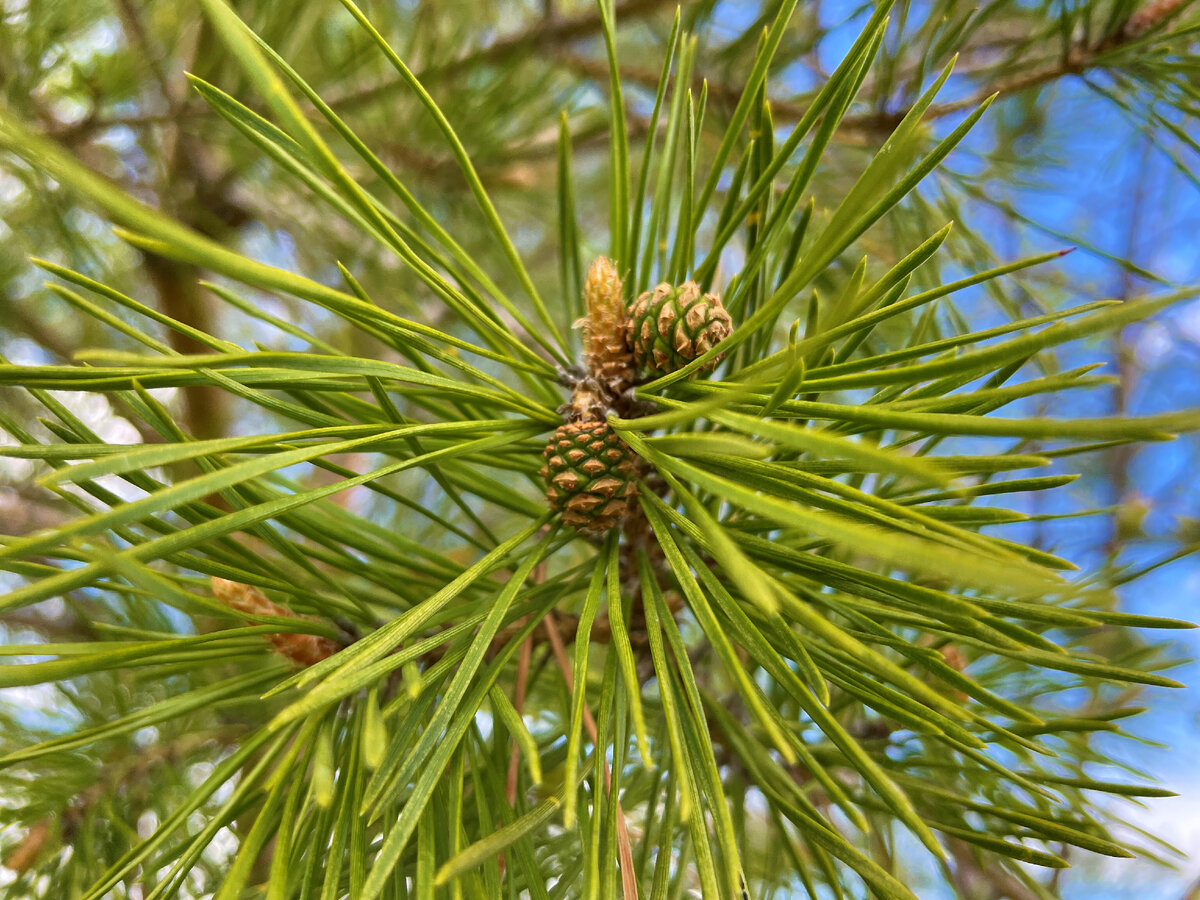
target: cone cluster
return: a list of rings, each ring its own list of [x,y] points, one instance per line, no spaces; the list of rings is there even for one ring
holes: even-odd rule
[[[630,390],[639,374],[657,377],[682,367],[730,336],[732,321],[716,293],[703,293],[694,281],[676,287],[664,282],[626,307],[619,272],[611,261],[601,256],[589,267],[584,284],[586,315],[574,324],[583,330],[583,371],[572,375],[572,399],[559,410],[566,420],[544,449],[545,464],[540,473],[545,482],[547,504],[562,516],[563,522],[590,536],[600,536],[626,521],[636,511],[637,477],[642,462],[607,423],[607,415],[637,416],[637,407]],[[714,368],[719,356],[706,368]]]
[[[558,428],[543,452],[545,463],[540,473],[546,483],[546,498],[551,508],[561,514],[563,522],[588,535],[601,536],[624,521],[636,509],[637,486],[636,482],[637,458],[606,421],[600,421],[565,423]]]

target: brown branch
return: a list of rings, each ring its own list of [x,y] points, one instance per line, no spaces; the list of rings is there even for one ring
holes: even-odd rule
[[[1106,550],[1114,561],[1126,542],[1146,535],[1141,526],[1150,507],[1131,479],[1130,468],[1137,449],[1136,444],[1111,448],[1107,454],[1107,475],[1116,509],[1112,519],[1112,529]],[[1139,258],[1143,233],[1143,219],[1149,205],[1149,157],[1152,145],[1149,140],[1143,138],[1141,158],[1130,192],[1124,259],[1135,264]],[[1117,379],[1113,387],[1113,417],[1128,416],[1130,402],[1141,371],[1136,351],[1129,339],[1132,329],[1128,325],[1113,334],[1112,343]],[[1120,273],[1121,286],[1118,300],[1128,301],[1134,292],[1133,273],[1123,266]]]
[[[1156,0],[1129,17],[1120,33],[1126,41],[1138,38],[1153,30],[1163,24],[1191,3],[1193,0]]]
[[[55,327],[45,322],[45,310],[33,305],[32,314],[26,309],[26,304],[19,302],[10,302],[5,304],[6,327],[17,334],[24,334],[38,345],[64,361],[72,360],[77,348],[69,344],[62,333],[60,327]]]
[[[88,116],[78,121],[67,124],[61,123],[52,123],[46,130],[46,135],[62,143],[77,143],[88,138],[91,133],[117,127],[126,127],[134,129],[176,124],[180,121],[213,114],[212,108],[202,104],[189,104],[178,110],[169,112],[103,116],[99,115]]]
[[[167,70],[163,60],[164,55],[150,37],[144,23],[140,11],[131,0],[117,0],[116,6],[123,30],[140,51],[163,97],[171,108],[175,105],[173,101],[177,93],[176,89],[171,86]]]
[[[148,775],[159,766],[180,762],[209,742],[231,743],[245,732],[241,727],[225,726],[207,732],[187,734],[170,743],[153,745],[137,756],[120,758],[104,766],[95,782],[77,795],[61,813],[47,816],[33,824],[22,839],[3,861],[3,866],[20,874],[29,871],[43,854],[55,832],[55,820],[60,818],[63,843],[69,843],[93,806],[106,797],[122,791],[145,792],[148,788]]]
[[[53,642],[82,641],[92,641],[101,639],[91,622],[76,615],[71,606],[65,606],[56,614],[42,605],[10,610],[0,615],[0,624],[9,631],[26,630],[34,632],[40,636]]]
[[[206,296],[200,287],[198,270],[193,266],[144,251],[142,255],[144,268],[158,296],[160,310],[173,319],[210,334],[214,325]],[[222,389],[211,386],[189,386],[181,389],[183,405],[183,419],[194,437],[203,439],[223,436],[228,395]],[[171,329],[168,339],[173,349],[184,355],[208,352],[211,348],[180,332]]]
[[[598,9],[565,18],[555,16],[543,17],[528,28],[501,38],[486,46],[464,54],[452,61],[428,67],[415,74],[419,81],[425,82],[481,65],[499,63],[536,47],[540,54],[575,40],[599,33],[602,27],[602,20]],[[338,96],[328,101],[333,108],[349,108],[369,102],[384,95],[403,84],[402,78],[397,77],[392,79]],[[615,8],[617,22],[649,15],[660,9],[674,4],[678,0],[622,0]]]
[[[518,716],[523,716],[528,684],[533,645],[531,632],[522,642],[519,652],[513,703]],[[519,748],[515,740],[511,750],[510,762],[507,777],[507,797],[510,807],[515,803],[518,779]],[[530,580],[532,584],[542,584],[545,580],[548,564],[543,560],[535,567]],[[524,627],[528,617],[522,617],[516,624]],[[543,527],[541,534],[547,534],[548,527]]]
[[[1070,75],[1082,75],[1091,69],[1103,67],[1105,55],[1147,34],[1178,12],[1193,0],[1157,0],[1130,18],[1123,27],[1110,37],[1092,46],[1077,46],[1069,49],[1061,61],[1056,64],[986,86],[971,96],[959,100],[930,106],[925,119],[935,119],[974,109],[994,94],[1005,97],[1025,92]],[[908,109],[890,113],[886,112],[843,119],[841,127],[868,130],[890,129],[896,127],[907,113]]]
[[[606,86],[609,78],[609,68],[607,60],[596,59],[566,50],[562,50],[553,54],[553,59],[569,70]],[[728,108],[735,106],[743,94],[741,89],[712,78],[706,78],[702,75],[694,75],[692,81],[698,83],[702,80],[707,84],[708,103]],[[622,84],[633,84],[651,91],[657,91],[661,71],[635,66],[619,65],[618,71]],[[771,99],[772,112],[781,113],[786,117],[799,118],[807,108],[807,102]]]
[[[932,105],[926,112],[926,119],[940,118],[974,109],[994,94],[1007,97],[1042,86],[1065,76],[1083,74],[1090,69],[1103,66],[1105,55],[1151,32],[1186,7],[1193,0],[1158,0],[1134,15],[1111,37],[1091,47],[1084,46],[1072,48],[1061,61],[984,87],[971,96],[955,101]],[[893,130],[909,111],[905,109],[893,111],[882,111],[843,117],[839,130],[872,132]],[[607,82],[609,75],[607,62],[564,50],[554,53],[552,58],[571,71],[602,84]],[[709,103],[732,109],[741,98],[742,90],[714,78],[703,78],[707,85]],[[771,109],[777,121],[800,118],[809,110],[810,100],[801,98],[770,98]],[[619,73],[623,83],[634,84],[649,90],[657,90],[660,72],[636,66],[620,66]]]
[[[21,536],[45,529],[57,528],[69,519],[70,515],[65,506],[58,503],[55,498],[46,491],[30,484],[20,484],[7,487],[0,487],[0,534],[8,536]]]
[[[960,896],[990,900],[1039,900],[1038,896],[1017,878],[1004,869],[994,858],[981,863],[977,858],[973,847],[966,841],[946,835],[946,844],[954,860],[953,881],[956,890]]]
[[[637,900],[638,890],[626,817],[618,800],[618,813],[616,825],[621,878],[624,900]],[[547,613],[543,621],[544,629],[549,639],[556,662],[565,681],[568,692],[573,692],[573,669],[566,655],[564,644],[555,619],[552,613]],[[584,724],[595,746],[598,742],[598,733],[595,721],[586,703],[583,706]],[[601,763],[606,792],[612,790],[610,768],[600,748],[596,746],[595,752]],[[567,791],[574,788],[570,785],[566,785]]]
[[[124,30],[143,53],[172,118],[160,141],[165,173],[156,190],[161,204],[188,226],[215,239],[251,219],[249,213],[230,198],[235,172],[219,170],[207,149],[182,127],[182,111],[186,105],[187,88],[181,65],[171,72],[164,61],[165,55],[151,39],[139,11],[130,0],[119,0],[118,5]],[[143,252],[145,268],[158,295],[162,311],[174,319],[210,334],[215,324],[207,293],[199,286],[199,271],[195,266]],[[221,389],[208,386],[183,388],[184,419],[193,435],[200,438],[220,437],[224,432],[229,396]],[[206,352],[209,348],[172,329],[167,337],[173,348],[183,354]]]
[[[3,861],[4,867],[15,872],[19,875],[23,874],[34,866],[41,854],[52,833],[51,819],[42,819],[34,824],[26,833],[24,837]]]
[[[531,633],[523,640],[519,650],[516,678],[514,689],[514,707],[519,717],[523,715],[533,646]],[[519,747],[514,740],[511,750],[506,787],[506,794],[510,807],[515,803],[517,793],[519,769]]]
[[[166,129],[157,141],[143,134],[146,155],[161,154],[162,176],[149,184],[159,207],[189,226],[211,237],[219,237],[249,220],[250,214],[230,198],[234,172],[218,170],[207,150],[181,126],[186,113],[186,89],[181,66],[170,72],[163,60],[167,57],[153,42],[141,18],[140,9],[130,0],[118,0],[118,15],[131,47],[144,59],[168,113],[164,116],[145,117],[162,122]],[[207,296],[199,287],[196,267],[143,252],[146,273],[157,294],[162,312],[203,332],[211,332],[214,323]],[[183,388],[184,420],[195,437],[216,437],[223,433],[228,394],[211,386]],[[36,109],[46,131],[89,168],[98,168],[89,162],[91,136],[106,124],[92,112],[76,125],[63,125],[46,109]],[[209,349],[172,329],[168,338],[175,350],[187,354]],[[52,340],[46,343],[58,353],[63,349]]]

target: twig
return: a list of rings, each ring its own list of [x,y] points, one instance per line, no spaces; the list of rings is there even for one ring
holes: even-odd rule
[[[961,896],[991,900],[1039,900],[1038,895],[993,860],[983,864],[977,860],[972,846],[965,841],[947,836],[946,844],[955,862],[953,877],[956,890]]]
[[[531,632],[523,641],[519,650],[518,662],[514,692],[514,707],[519,717],[523,715],[527,691],[533,644]],[[507,779],[507,797],[510,807],[515,803],[518,778],[519,750],[517,743],[513,742]],[[548,565],[543,561],[535,567],[530,580],[534,585],[544,583]],[[522,617],[516,625],[523,627],[528,617]],[[544,528],[543,535],[548,529]]]
[[[225,726],[209,732],[187,734],[170,743],[154,745],[132,759],[126,757],[104,766],[97,781],[77,795],[62,813],[49,815],[33,824],[22,839],[3,861],[3,866],[20,874],[25,873],[35,865],[53,834],[55,817],[61,817],[63,842],[69,842],[91,808],[104,797],[123,788],[145,790],[148,773],[159,765],[178,762],[214,739],[227,744],[244,733],[241,727]]]
[[[518,661],[514,691],[514,707],[519,717],[523,715],[523,711],[526,694],[533,643],[531,634],[523,640],[519,650]],[[516,799],[519,768],[519,746],[514,741],[511,751],[509,766],[507,776],[507,798],[510,806],[514,804]]]
[[[977,93],[962,99],[930,106],[925,115],[925,119],[937,119],[974,109],[992,95],[1011,96],[1043,85],[1068,75],[1079,75],[1102,64],[1102,56],[1147,34],[1183,9],[1192,0],[1158,0],[1131,17],[1123,27],[1108,39],[1094,46],[1072,48],[1061,62],[983,87]],[[839,130],[872,132],[893,130],[910,110],[906,109],[845,116],[839,126]],[[607,82],[609,75],[607,62],[560,49],[552,56],[563,66],[594,81]],[[808,111],[811,102],[803,98],[770,98],[771,109],[777,121],[799,118]],[[709,102],[732,108],[740,99],[743,91],[714,78],[705,78]],[[660,73],[644,68],[621,65],[619,72],[622,82],[653,90],[657,88]]]
[[[986,86],[971,96],[955,101],[930,106],[925,115],[925,119],[935,119],[974,109],[994,94],[1004,97],[1021,93],[1046,84],[1068,75],[1081,75],[1090,69],[1101,66],[1105,55],[1145,35],[1174,15],[1192,0],[1158,0],[1131,17],[1122,28],[1109,38],[1093,46],[1077,46],[1069,49],[1061,61],[1054,65]],[[866,130],[886,128],[894,128],[907,113],[907,109],[891,113],[880,113],[843,119],[841,127]]]
[[[503,61],[533,47],[541,54],[571,41],[597,33],[601,30],[602,20],[599,11],[595,10],[566,18],[554,16],[542,18],[526,29],[499,39],[485,47],[466,53],[451,61],[424,68],[415,76],[424,83],[452,73],[469,70],[475,66]],[[371,101],[400,86],[404,82],[398,77],[338,96],[328,101],[334,109],[346,109]],[[678,0],[624,0],[616,5],[615,13],[617,22],[650,14]]]

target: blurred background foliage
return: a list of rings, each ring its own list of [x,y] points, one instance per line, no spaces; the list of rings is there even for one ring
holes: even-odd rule
[[[954,308],[968,331],[1083,302],[1200,280],[1195,238],[1200,221],[1200,82],[1196,52],[1200,15],[1185,2],[947,0],[897,3],[882,56],[824,157],[812,190],[817,223],[832,209],[934,73],[957,52],[959,65],[926,121],[931,143],[992,92],[999,100],[951,159],[814,285],[822,296],[839,291],[865,252],[869,275],[883,271],[950,218],[957,223],[941,254],[917,272],[914,287],[932,286],[1025,255],[1076,246],[1072,255],[967,294]],[[391,256],[323,206],[291,175],[218,118],[186,82],[189,71],[243,100],[254,95],[196,7],[168,0],[5,0],[0,6],[0,90],[6,107],[142,200],[246,254],[338,285],[340,260],[371,295],[437,326],[444,307]],[[362,6],[450,116],[538,283],[549,296],[570,292],[573,273],[562,274],[555,216],[559,116],[568,122],[584,259],[605,250],[608,73],[597,10],[591,3],[559,0],[375,0]],[[248,347],[264,336],[257,321],[200,284],[200,272],[122,244],[102,218],[36,170],[7,155],[0,160],[0,350],[11,362],[68,362],[78,349],[101,345],[137,349],[44,287],[32,255],[71,267],[179,319]],[[1121,597],[1131,612],[1194,618],[1200,589],[1199,441],[1194,433],[1169,444],[1104,449],[1069,461],[1085,477],[1005,535],[1063,555],[1115,584],[1145,572]],[[286,3],[238,0],[237,12],[309,81],[479,263],[508,289],[508,270],[471,206],[469,192],[430,119],[335,0]],[[56,827],[69,831],[78,817],[109,817],[114,849],[161,817],[221,758],[222,737],[240,731],[234,707],[216,725],[205,709],[169,723],[181,740],[144,736],[153,754],[79,752],[23,814],[33,821],[66,808]],[[1200,305],[1193,301],[1098,344],[1060,352],[1061,369],[1105,357],[1122,386],[1017,403],[1022,413],[1081,416],[1148,413],[1195,404],[1200,396]],[[1176,750],[1146,749],[1129,763],[1158,775],[1185,795],[1131,813],[1186,851],[1200,852],[1200,778],[1188,743],[1200,738],[1200,691],[1146,693],[1147,713],[1122,727]],[[709,0],[683,4],[683,25],[698,34],[694,83],[708,83],[701,151],[716,147],[775,1]],[[768,91],[775,127],[795,122],[872,10],[852,0],[802,2],[777,54]],[[4,691],[0,745],[23,746],[62,730],[63,722],[93,721],[145,706],[149,686],[115,672],[80,691],[69,685]],[[631,137],[644,138],[674,2],[622,0],[616,4]],[[1185,897],[1199,866],[1163,851],[1175,868],[1077,857],[1058,885],[1064,898]],[[13,459],[0,468],[0,530],[18,535],[62,521],[70,511],[32,483],[32,465]],[[168,403],[189,432],[199,438],[262,431],[262,414],[210,389],[171,391]],[[5,642],[94,638],[86,601],[67,601],[4,615]],[[363,333],[309,305],[262,294],[260,308],[360,357],[380,352]],[[106,441],[138,440],[135,427],[96,394],[79,413]],[[1091,635],[1093,652],[1183,660],[1188,646],[1144,648],[1125,632]],[[966,864],[956,889],[964,899],[1009,896],[973,882]],[[159,612],[150,604],[129,612],[129,627],[150,628]],[[374,173],[351,158],[344,163],[370,191]],[[740,249],[732,244],[720,260],[724,273],[738,271]],[[160,336],[184,353],[199,348],[166,329]],[[1055,518],[1079,507],[1100,510],[1089,517]],[[26,831],[0,831],[10,851]],[[1200,682],[1195,666],[1171,674]],[[950,889],[930,882],[925,898]]]

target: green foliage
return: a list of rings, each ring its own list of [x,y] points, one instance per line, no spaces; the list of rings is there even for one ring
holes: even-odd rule
[[[1189,626],[1119,611],[1112,580],[991,530],[1030,518],[993,500],[1065,489],[1073,477],[1036,473],[1053,459],[1200,430],[1200,410],[1088,420],[991,415],[1012,402],[1111,384],[1088,367],[1059,372],[1052,351],[1148,319],[1194,292],[1022,313],[1007,291],[1060,253],[1001,263],[982,254],[961,278],[941,278],[938,255],[969,256],[919,190],[987,111],[984,97],[939,137],[927,126],[954,65],[947,57],[992,10],[931,20],[913,105],[843,178],[826,153],[861,95],[900,78],[887,39],[891,3],[880,3],[784,137],[767,98],[768,75],[804,49],[789,39],[795,0],[775,5],[728,51],[738,99],[716,114],[709,85],[695,85],[694,9],[668,29],[640,148],[633,141],[613,4],[601,0],[598,19],[608,61],[607,241],[585,237],[571,139],[583,128],[527,86],[509,101],[503,76],[477,100],[519,107],[523,122],[554,133],[556,207],[526,212],[558,246],[549,265],[528,250],[467,148],[481,143],[470,109],[439,102],[403,59],[440,50],[404,45],[349,0],[326,36],[360,67],[395,72],[417,147],[445,147],[472,209],[434,210],[288,59],[295,42],[278,27],[258,36],[221,0],[203,0],[205,67],[189,78],[213,119],[353,237],[303,248],[324,267],[311,277],[241,252],[219,231],[143,202],[10,111],[0,111],[0,145],[110,219],[127,247],[207,272],[212,293],[274,336],[248,349],[57,262],[40,260],[52,295],[110,332],[70,364],[0,364],[14,412],[0,412],[7,457],[37,461],[41,487],[78,511],[68,522],[0,543],[8,613],[58,598],[87,630],[87,639],[0,646],[2,656],[50,658],[0,666],[0,687],[51,685],[58,715],[31,719],[6,706],[0,775],[24,840],[52,821],[14,890],[40,896],[191,896],[291,898],[528,897],[759,897],[802,888],[814,896],[918,897],[917,877],[900,857],[925,853],[946,880],[969,865],[1045,898],[1056,891],[1037,869],[1065,867],[1069,847],[1117,857],[1158,853],[1151,838],[1132,837],[1105,796],[1163,796],[1137,772],[1118,784],[1088,775],[1111,757],[1095,734],[1120,735],[1138,686],[1173,687],[1161,648],[1129,631]],[[737,326],[725,343],[636,390],[636,413],[609,422],[646,465],[637,522],[594,541],[573,532],[546,507],[538,471],[575,358],[583,262],[603,245],[625,275],[627,302],[661,279],[719,291]],[[163,391],[224,393],[250,424],[233,435],[192,434]],[[101,394],[142,433],[138,444],[105,443],[73,408],[83,394]],[[208,587],[213,577],[256,586],[293,615],[257,615],[222,606]],[[262,635],[313,634],[339,642],[341,652],[297,671]],[[1009,321],[973,331],[955,306],[955,295],[983,284]],[[365,241],[404,272],[360,280],[348,247]],[[323,313],[278,317],[264,297]]]

